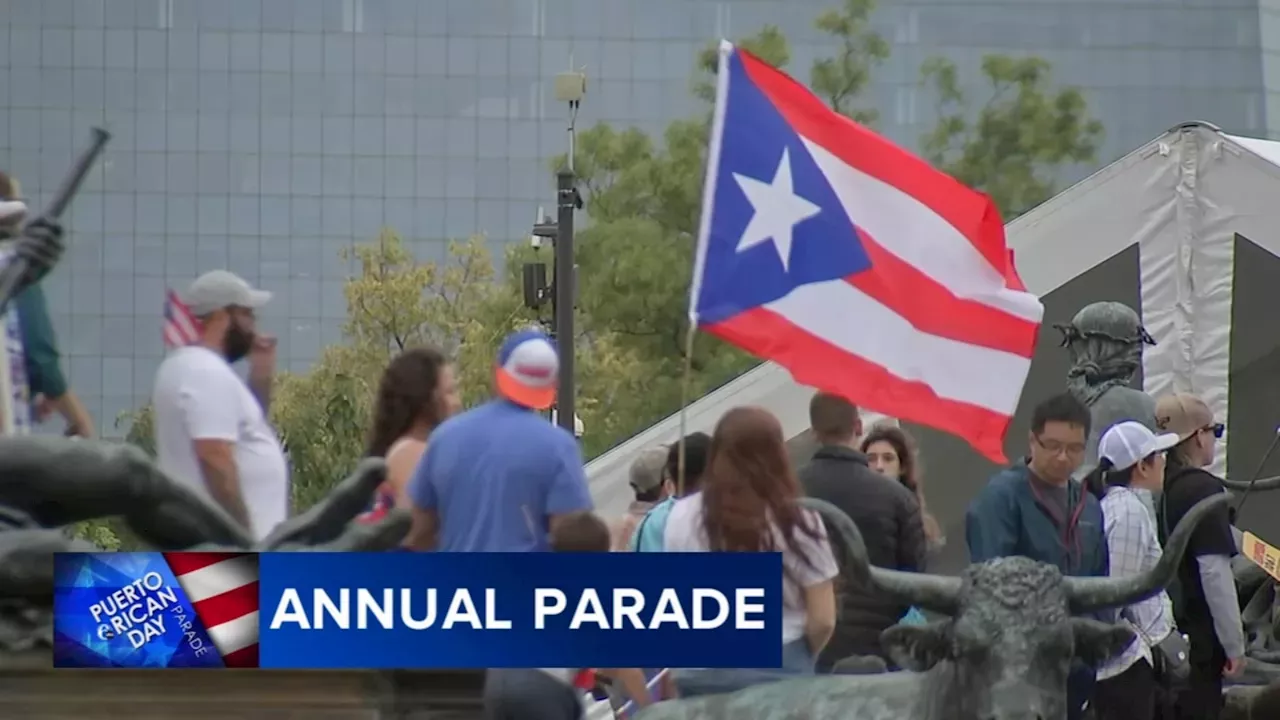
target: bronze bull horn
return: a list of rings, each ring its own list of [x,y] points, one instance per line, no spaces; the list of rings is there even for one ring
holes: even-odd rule
[[[1280,489],[1280,476],[1271,476],[1273,477],[1259,478],[1251,482],[1247,481],[1236,481],[1223,479],[1222,484],[1227,488],[1233,491],[1240,492],[1250,491],[1253,492],[1265,492],[1273,490]]]
[[[880,568],[871,565],[866,547],[855,524],[848,515],[834,505],[820,499],[805,497],[800,500],[801,506],[816,511],[823,519],[827,527],[833,529],[841,538],[848,554],[849,561],[844,569],[860,584],[869,585],[904,603],[952,616],[958,611],[962,582],[960,578],[922,573],[905,572]]]
[[[1063,583],[1072,614],[1082,614],[1100,610],[1126,606],[1156,595],[1174,579],[1180,561],[1196,527],[1213,513],[1222,512],[1224,523],[1228,496],[1224,493],[1218,493],[1197,503],[1182,517],[1166,542],[1161,559],[1148,571],[1124,577],[1063,577]]]

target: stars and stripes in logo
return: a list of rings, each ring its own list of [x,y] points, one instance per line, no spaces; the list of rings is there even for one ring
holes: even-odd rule
[[[257,555],[252,553],[204,552],[174,552],[163,554],[180,587],[192,604],[193,609],[228,668],[256,668],[259,664],[259,564]]]
[[[166,349],[172,349],[193,344],[200,338],[200,322],[183,302],[175,291],[169,290],[166,294],[164,312],[163,339]]]

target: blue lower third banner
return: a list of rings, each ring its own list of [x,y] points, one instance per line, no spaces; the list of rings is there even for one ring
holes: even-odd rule
[[[513,554],[397,553],[299,553],[260,554],[260,667],[271,668],[704,667],[777,667],[781,664],[782,564],[778,553],[547,553]]]

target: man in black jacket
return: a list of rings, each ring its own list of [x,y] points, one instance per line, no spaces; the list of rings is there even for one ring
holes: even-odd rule
[[[914,495],[900,483],[881,475],[870,468],[864,454],[857,449],[863,430],[857,407],[841,396],[818,392],[810,402],[811,429],[820,446],[811,461],[798,474],[805,494],[829,502],[846,513],[856,524],[866,544],[871,564],[879,567],[908,571],[922,571],[927,547],[920,509]],[[840,609],[835,633],[816,663],[819,672],[826,672],[839,660],[852,655],[874,655],[888,659],[880,643],[880,632],[897,623],[909,608],[857,585],[846,576],[840,588]]]

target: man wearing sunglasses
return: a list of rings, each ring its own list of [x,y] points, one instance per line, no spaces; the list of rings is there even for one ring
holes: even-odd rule
[[[1223,506],[1199,524],[1180,563],[1176,588],[1170,588],[1177,625],[1190,639],[1190,676],[1177,701],[1178,718],[1216,720],[1221,713],[1223,676],[1236,676],[1244,669],[1245,643],[1235,583],[1229,562],[1237,551],[1227,507]],[[1180,393],[1162,397],[1156,403],[1156,421],[1161,431],[1178,434],[1179,442],[1169,451],[1163,493],[1160,501],[1158,529],[1162,543],[1191,506],[1202,499],[1225,492],[1221,480],[1204,469],[1213,463],[1217,440],[1223,436],[1224,428],[1203,400],[1193,395]]]

